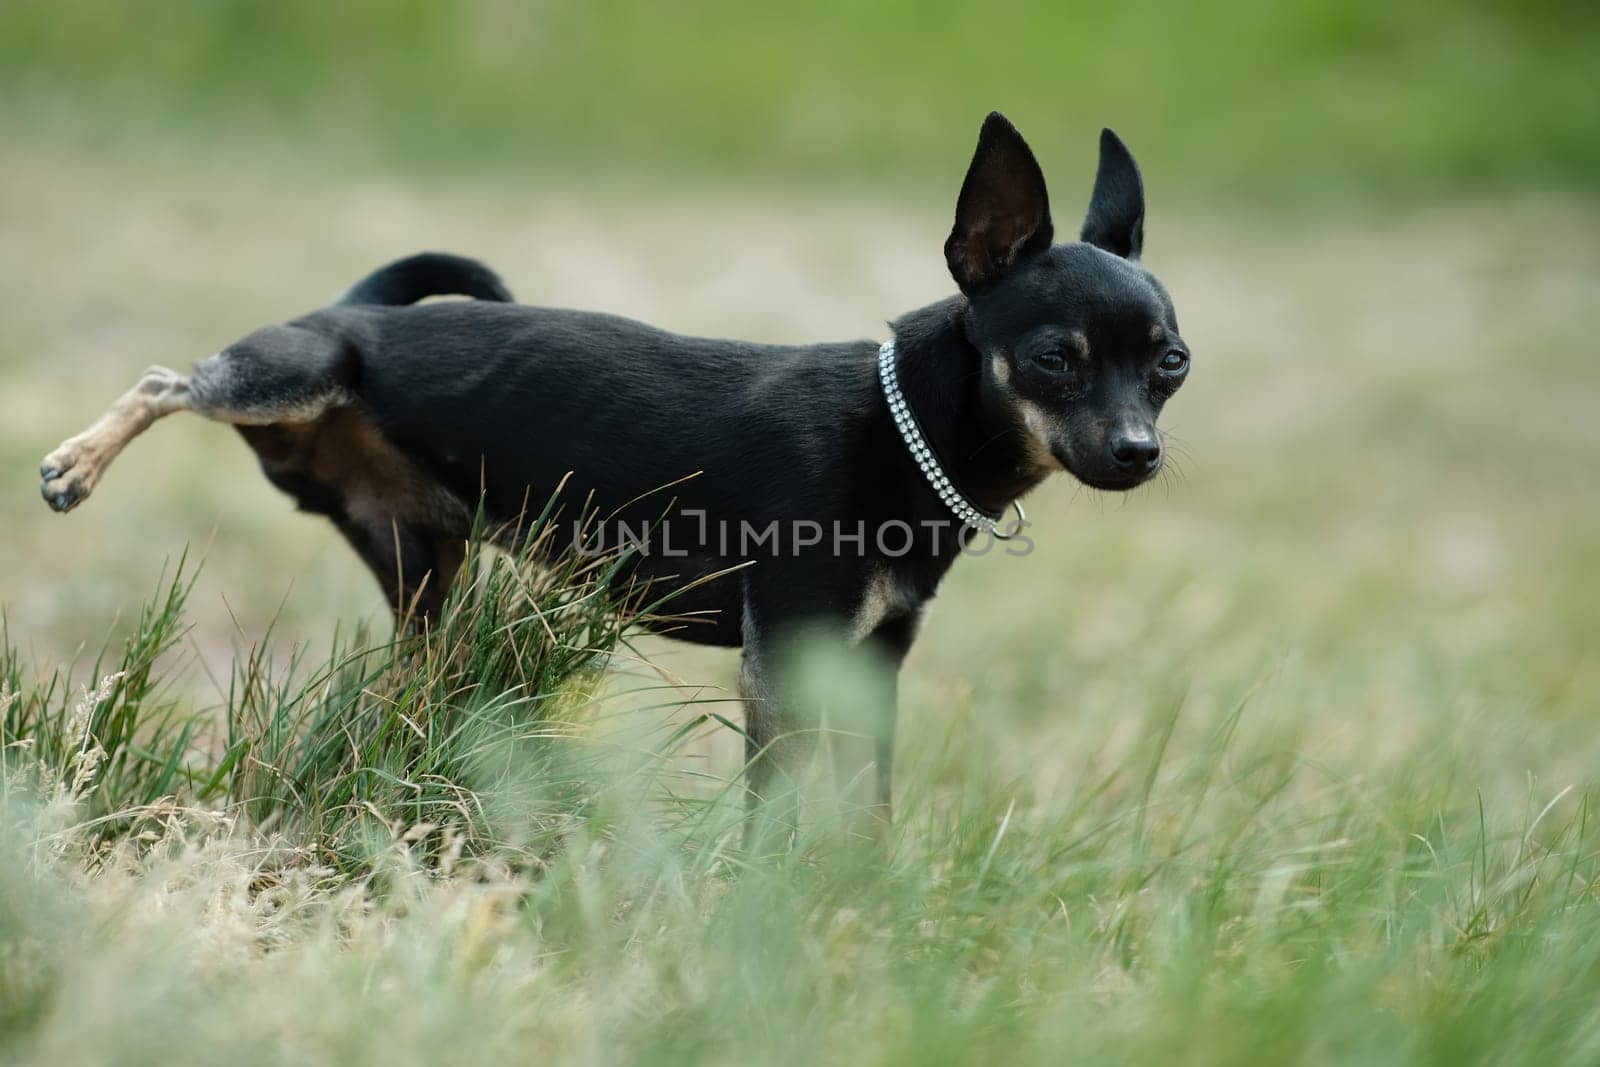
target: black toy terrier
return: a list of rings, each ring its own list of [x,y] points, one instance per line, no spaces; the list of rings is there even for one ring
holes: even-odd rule
[[[85,500],[121,449],[159,418],[183,410],[237,426],[270,480],[306,511],[328,516],[372,570],[403,618],[437,614],[460,564],[477,509],[510,527],[532,500],[605,517],[629,544],[635,578],[687,588],[673,603],[672,635],[701,643],[742,647],[740,694],[747,702],[748,785],[754,797],[777,792],[774,771],[795,772],[812,754],[820,720],[773,666],[784,634],[799,625],[828,636],[842,653],[886,660],[880,712],[872,729],[832,738],[836,777],[865,805],[888,820],[895,672],[913,640],[921,612],[955,558],[981,540],[1023,537],[1023,522],[1001,521],[1018,499],[1056,469],[1100,490],[1129,490],[1156,475],[1164,456],[1155,418],[1191,364],[1167,291],[1140,263],[1144,207],[1140,173],[1120,139],[1103,130],[1095,185],[1079,242],[1055,244],[1044,178],[1028,146],[1003,115],[988,115],[960,193],[945,258],[961,293],[894,320],[891,341],[782,346],[682,337],[612,315],[517,305],[494,273],[474,260],[430,253],[402,260],[370,275],[332,306],[255,332],[200,363],[190,377],[153,367],[91,427],[54,450],[41,464],[43,498],[63,513]],[[586,524],[573,541],[583,551],[607,535]],[[477,298],[411,306],[442,293]]]

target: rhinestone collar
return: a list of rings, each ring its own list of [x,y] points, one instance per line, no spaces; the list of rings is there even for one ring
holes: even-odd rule
[[[1004,525],[975,506],[962,495],[946,474],[923,434],[898,384],[894,341],[892,337],[880,346],[878,362],[879,379],[893,419],[910,456],[919,466],[930,486],[949,510],[967,527],[985,531],[1000,540],[1012,538],[1026,525],[1026,517],[1019,501],[1012,504],[1017,514],[1017,523]]]

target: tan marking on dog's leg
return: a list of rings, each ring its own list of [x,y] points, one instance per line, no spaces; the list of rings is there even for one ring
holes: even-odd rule
[[[851,645],[859,644],[883,622],[895,605],[893,583],[887,569],[876,569],[869,578],[852,620]]]
[[[185,376],[166,368],[155,366],[146,370],[137,383],[110,405],[107,411],[86,430],[67,440],[43,459],[40,467],[42,496],[51,508],[59,512],[69,511],[89,496],[111,462],[130,441],[159,419],[175,412],[192,408],[189,381]]]

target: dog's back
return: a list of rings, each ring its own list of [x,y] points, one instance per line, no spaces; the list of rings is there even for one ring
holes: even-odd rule
[[[297,325],[343,341],[359,360],[352,385],[355,402],[377,427],[457,493],[475,500],[481,486],[492,514],[511,516],[533,496],[552,490],[569,471],[597,511],[608,512],[673,483],[681,504],[706,509],[712,519],[763,520],[807,511],[813,481],[823,493],[850,480],[829,467],[841,453],[839,437],[851,433],[854,411],[866,416],[874,404],[873,342],[787,347],[685,337],[612,315],[524,306],[443,303],[409,308],[330,308],[297,321]]]

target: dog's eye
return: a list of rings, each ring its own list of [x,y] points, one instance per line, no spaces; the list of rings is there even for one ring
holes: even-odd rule
[[[1179,350],[1171,350],[1160,360],[1159,369],[1167,374],[1179,374],[1185,371],[1189,362],[1187,354]]]
[[[1046,370],[1055,371],[1063,371],[1067,365],[1066,357],[1058,351],[1043,351],[1033,357],[1035,363]]]

